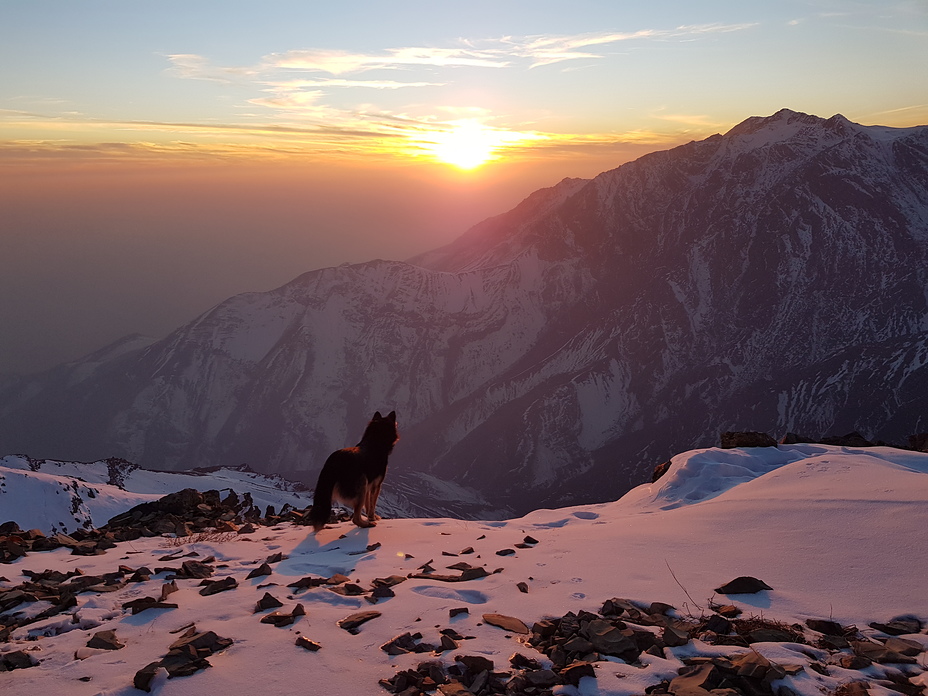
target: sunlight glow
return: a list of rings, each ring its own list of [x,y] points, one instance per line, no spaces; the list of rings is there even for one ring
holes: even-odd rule
[[[465,170],[470,170],[498,157],[498,151],[504,147],[539,138],[538,136],[489,128],[474,120],[461,120],[450,123],[452,127],[448,130],[436,132],[431,137],[432,142],[425,143],[425,147],[438,160]]]

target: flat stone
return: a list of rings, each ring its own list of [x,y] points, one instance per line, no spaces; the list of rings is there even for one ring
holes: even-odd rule
[[[236,588],[238,585],[237,580],[231,576],[212,582],[200,589],[199,595],[208,596]]]
[[[369,610],[352,614],[345,618],[336,622],[338,626],[351,633],[357,633],[357,629],[363,624],[373,619],[381,616],[381,612]]]
[[[526,634],[530,633],[529,628],[520,620],[516,618],[496,613],[489,613],[482,616],[484,622],[489,624],[514,633]]]

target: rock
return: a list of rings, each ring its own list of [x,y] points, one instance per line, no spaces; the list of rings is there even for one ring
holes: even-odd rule
[[[720,671],[714,664],[708,663],[689,667],[683,667],[680,675],[671,680],[669,687],[669,692],[678,696],[706,696],[706,693],[718,687],[725,676]]]
[[[265,592],[263,597],[260,598],[255,606],[254,614],[256,614],[260,611],[264,611],[267,609],[273,609],[284,606],[282,602],[269,592]]]
[[[749,643],[764,642],[793,642],[793,635],[785,631],[772,628],[759,628],[748,632],[745,636]]]
[[[836,664],[845,669],[856,670],[861,670],[870,666],[873,662],[869,658],[858,655],[841,655],[838,659]]]
[[[779,444],[810,444],[815,442],[814,440],[805,436],[789,432],[788,432],[780,439]]]
[[[588,677],[596,678],[595,670],[591,663],[583,661],[579,661],[571,664],[561,670],[561,677],[567,683],[578,687],[581,678]]]
[[[199,561],[193,560],[187,560],[182,563],[181,570],[177,573],[178,577],[196,579],[203,579],[211,577],[214,571],[211,566]]]
[[[470,610],[466,607],[457,607],[449,609],[449,618],[453,618],[460,615],[468,615]]]
[[[219,580],[210,582],[200,590],[199,594],[203,596],[208,596],[236,588],[238,585],[237,581],[232,575]]]
[[[762,581],[756,578],[749,576],[741,576],[715,589],[715,592],[721,594],[751,594],[759,592],[763,590],[770,590],[774,589]]]
[[[851,646],[855,654],[879,663],[893,663],[912,664],[916,663],[915,658],[904,655],[894,651],[881,644],[864,641],[851,641]]]
[[[514,633],[526,634],[530,633],[529,628],[520,620],[516,618],[496,613],[489,613],[482,616],[484,622],[489,624]]]
[[[253,578],[271,575],[273,571],[270,566],[266,561],[258,567],[251,571],[246,577],[246,579],[251,579]]]
[[[840,624],[829,620],[807,619],[805,623],[809,628],[825,635],[834,636],[844,636],[844,631]]]
[[[295,642],[295,645],[314,652],[320,650],[322,646],[320,644],[313,641],[309,639],[304,636],[298,636]]]
[[[921,643],[908,639],[891,637],[885,642],[884,647],[889,650],[907,656],[914,657],[925,651],[925,647]]]
[[[284,613],[275,611],[262,617],[260,620],[261,623],[271,624],[277,627],[285,627],[291,625],[294,621],[294,617],[292,613]]]
[[[104,630],[95,632],[87,644],[87,648],[91,648],[107,650],[118,650],[126,646],[116,639],[116,630]]]
[[[590,641],[597,652],[618,657],[628,662],[633,662],[637,660],[640,650],[635,641],[604,619],[594,619],[588,623],[581,633]]]
[[[776,447],[777,443],[769,434],[761,432],[751,431],[726,431],[721,434],[720,439],[720,445],[722,449],[726,449],[744,447]]]
[[[672,464],[672,460],[668,460],[656,466],[652,472],[651,483],[654,483],[666,474]]]
[[[463,665],[470,673],[475,675],[485,671],[489,672],[494,670],[494,662],[488,658],[483,656],[469,655],[458,655],[453,659]]]
[[[0,662],[7,670],[11,671],[17,669],[24,669],[36,666],[37,664],[29,653],[22,650],[0,654]]]
[[[731,622],[727,619],[717,614],[709,617],[702,629],[720,635],[728,634],[731,630]]]
[[[878,623],[874,622],[870,624],[871,627],[893,636],[919,633],[924,626],[918,617],[910,615],[905,615],[896,617],[885,623]]]
[[[144,597],[123,603],[121,608],[130,609],[132,614],[134,615],[150,609],[173,609],[179,606],[176,604],[163,602],[153,597]]]
[[[516,553],[515,549],[509,548],[504,548],[496,552],[496,555],[500,556],[504,556],[513,555]]]
[[[871,447],[875,444],[870,442],[859,433],[855,431],[842,436],[831,436],[820,439],[821,444],[848,447]]]
[[[533,686],[542,688],[554,686],[558,683],[558,676],[553,670],[546,669],[532,671],[526,672],[525,676],[530,684]]]
[[[146,692],[151,692],[151,684],[157,672],[161,667],[161,660],[150,663],[141,669],[137,671],[133,679],[133,684],[135,688]]]
[[[869,691],[870,685],[868,681],[862,680],[858,680],[839,685],[835,692],[835,696],[869,696]]]
[[[460,682],[456,680],[452,680],[446,684],[443,684],[438,687],[439,693],[443,696],[473,696],[474,692],[468,689]]]
[[[665,626],[661,635],[661,639],[665,646],[670,647],[677,647],[685,645],[689,642],[689,634],[684,630],[671,626]]]
[[[528,593],[529,589],[527,583],[523,582],[518,582],[517,585],[516,585],[520,592],[524,593]]]
[[[352,614],[345,618],[337,622],[337,625],[350,633],[356,634],[360,626],[368,621],[381,616],[381,612],[369,610]]]
[[[928,452],[928,433],[919,433],[908,436],[908,444],[910,449],[920,452]],[[0,530],[0,534],[3,534],[2,530]]]

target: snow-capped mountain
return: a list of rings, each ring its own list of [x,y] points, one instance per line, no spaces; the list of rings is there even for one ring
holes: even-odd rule
[[[242,463],[312,481],[329,451],[356,442],[374,409],[397,409],[401,433],[390,475],[428,474],[440,489],[450,482],[477,491],[490,505],[515,511],[617,497],[677,450],[716,444],[720,430],[794,431],[815,436],[855,431],[892,442],[925,428],[922,397],[928,384],[928,127],[897,129],[853,124],[839,115],[828,119],[783,110],[769,117],[748,119],[727,133],[641,158],[588,181],[568,180],[531,196],[515,210],[477,226],[448,247],[403,262],[379,261],[313,271],[274,291],[235,296],[159,342],[98,355],[7,386],[0,393],[0,451],[83,458],[121,456],[159,470]]]

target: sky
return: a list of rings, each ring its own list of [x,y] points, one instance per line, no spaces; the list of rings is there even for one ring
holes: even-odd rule
[[[718,133],[753,115],[769,115],[783,107],[827,117],[839,112],[857,123],[903,127],[928,124],[928,2],[819,0],[672,2],[501,0],[458,3],[363,0],[337,3],[273,1],[0,0],[0,373],[30,373],[82,355],[132,332],[160,337],[234,293],[272,289],[312,269],[379,258],[403,259],[449,242],[476,222],[509,209],[531,192],[569,177],[590,177],[645,154]]]

